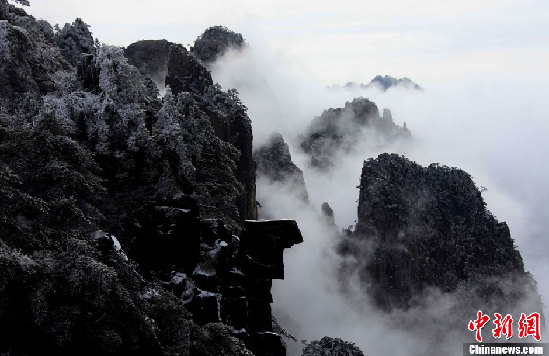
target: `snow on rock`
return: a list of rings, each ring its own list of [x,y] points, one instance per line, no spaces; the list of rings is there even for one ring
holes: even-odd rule
[[[170,282],[176,285],[180,284],[187,279],[187,275],[184,273],[179,272],[175,273]]]
[[[222,240],[219,239],[215,241],[214,246],[211,250],[206,253],[206,260],[212,262],[210,263],[214,264],[218,263],[221,259],[223,254],[227,249],[229,245],[228,244],[228,243]]]
[[[151,299],[151,298],[160,296],[159,292],[155,289],[153,288],[149,288],[142,293],[141,296],[142,299]]]
[[[128,257],[123,250],[121,245],[118,239],[114,235],[107,233],[102,230],[96,230],[93,235],[93,239],[101,245],[108,245],[112,246],[117,253],[123,260],[128,261]]]
[[[184,273],[180,272],[176,272],[172,271],[172,277],[170,282],[165,282],[163,285],[170,286],[173,293],[180,298],[182,304],[185,305],[191,302],[195,295],[195,291],[197,290],[195,281]]]
[[[211,297],[216,297],[220,296],[220,294],[211,292],[198,289],[199,290],[199,294],[196,296],[200,298]]]
[[[216,274],[216,269],[211,266],[206,264],[202,264],[202,263],[197,265],[193,272],[193,275],[212,276]]]
[[[243,271],[238,270],[236,267],[234,268],[230,271],[228,272],[231,273],[244,276],[245,275],[241,272]]]
[[[172,210],[172,209],[183,213],[187,213],[191,212],[191,209],[176,208],[167,206],[158,206],[157,208],[161,210]]]

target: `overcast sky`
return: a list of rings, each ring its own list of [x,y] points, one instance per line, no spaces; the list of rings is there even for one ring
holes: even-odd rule
[[[224,25],[243,34],[250,44],[265,46],[291,61],[295,72],[321,82],[369,81],[376,74],[391,74],[395,76],[408,76],[419,82],[458,77],[465,74],[486,73],[500,73],[548,75],[549,71],[549,3],[545,0],[479,0],[443,1],[439,0],[313,1],[280,0],[276,1],[236,0],[185,1],[177,0],[99,0],[91,1],[69,0],[31,0],[30,14],[54,23],[65,23],[80,17],[91,26],[91,30],[101,42],[125,46],[137,40],[165,38],[172,41],[185,44],[191,43],[209,25]]]

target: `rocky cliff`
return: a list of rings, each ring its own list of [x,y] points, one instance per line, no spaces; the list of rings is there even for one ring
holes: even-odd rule
[[[0,354],[124,355],[285,355],[284,344],[274,331],[270,308],[272,279],[283,278],[282,251],[303,240],[296,223],[291,220],[262,222],[246,221],[255,216],[255,168],[251,156],[251,123],[235,91],[225,92],[212,83],[208,71],[181,46],[160,41],[134,47],[131,56],[139,69],[130,63],[120,48],[94,44],[85,25],[79,19],[56,34],[48,24],[34,19],[19,8],[0,0],[0,80],[0,222]],[[145,66],[151,55],[145,53],[148,45],[168,49],[166,71],[175,85],[159,100],[157,87],[140,73],[155,72],[165,59]]]
[[[351,102],[347,102],[344,108],[330,108],[314,119],[306,131],[301,137],[300,147],[311,157],[311,165],[320,169],[329,169],[334,163],[338,155],[355,152],[365,144],[374,148],[383,148],[399,140],[406,140],[410,138],[410,132],[404,127],[400,127],[393,122],[391,112],[386,109],[381,117],[376,103],[364,98],[356,98]],[[369,140],[372,142],[365,143],[364,140]]]
[[[359,189],[358,220],[354,234],[342,242],[340,250],[343,254],[355,256],[357,262],[346,266],[357,269],[363,285],[377,304],[387,310],[413,306],[419,296],[432,287],[446,293],[457,293],[475,302],[466,308],[480,308],[509,310],[521,302],[531,299],[535,302],[528,307],[541,311],[541,306],[535,283],[530,275],[524,271],[522,259],[514,244],[506,224],[498,221],[487,209],[481,194],[468,174],[461,170],[433,164],[428,167],[423,167],[401,156],[393,154],[382,154],[377,158],[364,161]]]
[[[130,44],[124,51],[124,53],[127,58],[129,63],[137,68],[143,77],[148,77],[156,83],[160,90],[164,90],[164,84],[167,73],[169,53],[171,48],[174,44],[169,42],[166,40],[143,40]]]
[[[227,50],[232,49],[239,50],[243,48],[246,44],[242,35],[234,32],[223,26],[214,26],[209,28],[197,38],[191,51],[200,61],[206,65],[210,65],[223,55]]]
[[[297,167],[292,161],[288,145],[286,144],[281,134],[273,133],[267,143],[255,150],[254,155],[254,159],[257,165],[257,172],[258,178],[264,178],[271,182],[279,183],[289,187],[298,199],[308,203],[308,193],[306,188],[302,170]]]
[[[89,30],[89,26],[78,17],[72,24],[65,24],[64,27],[55,33],[54,38],[57,46],[65,58],[74,66],[78,64],[83,53],[88,54],[95,54],[95,46],[92,34]],[[45,23],[44,26],[48,26]]]
[[[246,219],[257,219],[257,211],[255,193],[255,164],[252,157],[252,136],[251,122],[246,113],[247,109],[238,98],[238,93],[233,89],[223,93],[219,85],[214,85],[210,72],[183,46],[162,40],[154,41],[139,41],[129,46],[125,51],[129,63],[137,67],[142,76],[156,80],[165,73],[165,85],[170,87],[172,95],[176,96],[180,93],[186,93],[187,97],[192,100],[195,105],[193,110],[201,112],[201,116],[208,119],[215,135],[224,142],[228,143],[238,150],[238,155],[231,158],[236,166],[236,178],[242,186],[236,196],[238,215],[232,213],[232,218],[241,222]],[[216,204],[210,204],[211,208]],[[216,158],[212,155],[210,159]],[[164,89],[162,84],[160,89]]]
[[[28,96],[45,94],[54,90],[54,83],[52,77],[56,72],[70,69],[69,64],[58,49],[54,47],[53,29],[48,23],[31,20],[22,9],[2,1],[0,8],[0,55],[2,59],[0,63],[0,98],[3,107],[12,109],[16,108],[20,98],[24,95]]]

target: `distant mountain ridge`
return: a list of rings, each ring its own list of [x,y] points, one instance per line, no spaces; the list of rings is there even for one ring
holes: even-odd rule
[[[368,84],[352,82],[348,82],[343,85],[338,85],[338,84],[330,86],[331,89],[364,89],[377,88],[386,91],[392,88],[398,87],[405,88],[413,90],[422,91],[423,89],[420,85],[408,78],[407,77],[397,78],[387,75],[382,76],[378,75],[371,80]]]

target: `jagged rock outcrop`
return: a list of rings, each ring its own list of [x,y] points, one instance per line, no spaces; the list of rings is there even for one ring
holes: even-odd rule
[[[82,54],[80,60],[76,65],[77,71],[77,76],[82,85],[83,89],[87,91],[97,93],[101,90],[99,85],[100,73],[100,69],[96,65],[95,60],[95,56],[91,54]]]
[[[335,222],[335,219],[333,210],[327,202],[324,202],[321,206],[321,213],[327,225],[332,227],[337,228],[337,226]]]
[[[172,46],[169,52],[168,59],[167,75],[165,82],[166,86],[169,85],[174,93],[185,92],[190,92],[202,94],[207,87],[213,85],[213,83],[210,72],[193,56],[181,45]]]
[[[392,88],[398,87],[416,90],[423,90],[421,86],[414,82],[410,79],[406,77],[400,78],[395,78],[391,76],[386,75],[384,76],[378,75],[368,83],[365,87],[376,87],[384,91],[386,91]]]
[[[302,240],[295,221],[252,223],[243,221],[254,214],[255,198],[255,169],[251,156],[251,126],[235,91],[225,92],[210,82],[188,81],[188,92],[167,92],[161,101],[156,90],[124,56],[120,48],[103,45],[93,54],[81,55],[75,67],[62,56],[48,28],[5,0],[0,0],[0,48],[6,56],[0,65],[0,78],[13,85],[3,87],[0,111],[0,354],[113,355],[252,355],[284,355],[281,339],[272,329],[270,286],[272,278],[283,278],[282,250]],[[176,75],[206,73],[197,61],[177,62]],[[254,202],[242,207],[242,200]]]
[[[191,51],[200,61],[206,65],[208,65],[214,62],[220,57],[229,49],[242,49],[246,44],[242,35],[234,32],[223,26],[214,26],[209,28],[201,35],[197,38]]]
[[[82,54],[95,54],[96,50],[93,37],[87,24],[78,17],[72,24],[66,23],[63,28],[58,31],[55,35],[55,40],[56,44],[60,49],[63,55],[68,62],[75,66],[79,63]]]
[[[16,109],[25,95],[28,101],[32,100],[31,96],[45,94],[54,90],[54,81],[52,77],[56,72],[69,69],[69,65],[56,47],[52,46],[50,34],[52,31],[51,26],[44,26],[42,22],[38,22],[26,14],[24,10],[13,5],[9,5],[6,1],[2,1],[2,7],[0,11],[0,56],[2,60],[0,64],[0,98],[3,108]]]
[[[272,182],[280,183],[288,187],[296,197],[308,203],[308,193],[306,188],[302,170],[297,167],[292,161],[288,146],[285,142],[283,137],[278,133],[273,133],[266,144],[256,149],[253,156],[257,166],[257,172],[258,178],[265,178]]]
[[[267,221],[245,221],[243,230],[239,238],[220,220],[198,220],[197,203],[185,196],[180,196],[170,202],[161,202],[147,210],[149,214],[142,214],[140,219],[133,220],[140,226],[151,225],[148,229],[138,232],[133,242],[127,244],[126,252],[146,274],[152,273],[161,279],[166,288],[174,293],[192,314],[193,321],[200,325],[222,323],[233,328],[231,334],[241,340],[255,355],[282,356],[286,354],[284,345],[279,335],[273,332],[271,308],[272,298],[271,293],[272,279],[284,279],[283,250],[304,241],[295,221],[289,220]],[[145,291],[147,298],[155,298],[154,290]]]
[[[216,134],[220,139],[233,145],[238,149],[240,154],[236,162],[237,178],[244,188],[237,198],[237,206],[241,219],[257,219],[257,210],[255,196],[255,164],[252,157],[252,143],[253,137],[252,133],[251,122],[246,113],[247,108],[239,101],[237,90],[231,89],[226,93],[221,91],[219,85],[213,85],[210,72],[182,47],[175,47],[170,52],[168,64],[168,74],[166,78],[166,85],[170,85],[176,94],[180,91],[188,91],[193,94],[200,107],[207,115]]]
[[[318,340],[313,341],[306,345],[303,351],[302,356],[364,356],[363,352],[356,346],[353,343],[344,341],[338,338],[323,337],[321,340],[317,341]]]
[[[284,345],[279,335],[273,332],[273,321],[271,309],[272,296],[270,292],[272,284],[272,279],[284,279],[283,250],[304,241],[295,221],[291,220],[272,220],[270,221],[246,221],[244,225],[245,231],[242,235],[240,247],[244,262],[243,269],[246,276],[248,319],[248,330],[250,338],[247,344],[256,355],[275,356],[282,356],[286,354]]]
[[[151,79],[156,83],[160,90],[164,89],[165,80],[168,70],[168,60],[171,46],[175,45],[165,40],[143,40],[131,44],[125,49],[124,54],[128,58],[128,62],[136,67],[143,77],[147,77]]]
[[[160,40],[158,41],[142,41],[132,44],[126,49],[125,54],[128,58],[128,62],[136,64],[142,75],[146,76],[159,75],[166,72],[165,85],[171,87],[171,93],[176,96],[180,93],[189,93],[188,98],[195,103],[194,109],[202,113],[204,117],[208,119],[217,137],[233,146],[238,150],[238,154],[233,160],[236,167],[236,178],[242,186],[236,195],[237,205],[237,215],[231,214],[233,219],[240,222],[246,219],[257,219],[257,211],[255,193],[255,164],[252,158],[252,136],[251,122],[246,113],[247,108],[240,102],[237,91],[233,89],[223,93],[220,86],[213,83],[210,72],[188,51],[181,45]],[[211,165],[214,166],[215,156],[209,156]],[[210,204],[211,209],[216,207]]]
[[[384,147],[399,140],[405,140],[410,138],[410,133],[407,129],[394,124],[389,110],[384,110],[384,116],[380,117],[377,105],[366,98],[356,98],[351,102],[346,102],[344,108],[329,109],[323,112],[321,116],[314,119],[305,133],[301,137],[300,147],[311,156],[311,165],[321,169],[326,169],[332,166],[334,158],[339,154],[352,152],[358,147],[365,144],[362,140],[370,140],[369,144],[374,148]]]
[[[342,241],[339,252],[356,257],[356,265],[347,265],[344,274],[349,273],[349,268],[357,268],[361,280],[376,303],[387,310],[413,306],[417,297],[432,287],[446,293],[455,293],[468,297],[459,298],[464,304],[466,300],[474,300],[474,305],[462,305],[463,309],[474,308],[509,310],[520,301],[533,300],[529,308],[541,307],[534,280],[524,269],[522,258],[515,247],[507,225],[499,222],[487,209],[481,194],[468,174],[461,170],[433,164],[428,167],[423,167],[395,154],[382,154],[376,159],[370,159],[364,162],[359,189],[358,221],[353,236]]]

